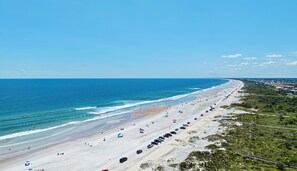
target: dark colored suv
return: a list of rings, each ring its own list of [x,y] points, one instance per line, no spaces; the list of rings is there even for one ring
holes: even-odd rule
[[[129,159],[127,157],[123,157],[118,161],[121,163],[123,163],[127,161]]]

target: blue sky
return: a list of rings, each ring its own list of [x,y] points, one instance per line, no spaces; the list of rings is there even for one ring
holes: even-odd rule
[[[162,78],[213,77],[297,77],[297,0],[269,0],[265,1],[253,0],[191,0],[179,1],[175,0],[149,1],[136,1],[62,0],[0,0],[0,78],[110,78],[145,77]]]

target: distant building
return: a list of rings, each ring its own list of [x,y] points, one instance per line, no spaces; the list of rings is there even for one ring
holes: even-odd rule
[[[297,97],[297,90],[295,88],[294,90],[290,90],[290,92],[292,95],[296,95]]]

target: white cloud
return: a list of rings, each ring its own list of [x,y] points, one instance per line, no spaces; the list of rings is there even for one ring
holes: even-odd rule
[[[295,61],[287,63],[287,65],[297,65],[297,61]]]
[[[273,61],[267,61],[269,62],[265,62],[258,65],[262,67],[276,63]]]
[[[242,59],[246,60],[256,60],[258,58],[254,57],[247,57]]]
[[[230,67],[237,67],[239,65],[235,65],[231,64],[226,66]]]
[[[228,67],[237,67],[244,66],[250,64],[247,62],[243,62],[239,64],[230,64],[226,66]]]
[[[250,64],[247,62],[244,62],[240,63],[240,66],[246,65]]]
[[[233,54],[229,55],[222,55],[222,58],[237,58],[242,56],[242,54]]]
[[[284,56],[281,54],[269,54],[265,56],[268,58],[278,58]]]

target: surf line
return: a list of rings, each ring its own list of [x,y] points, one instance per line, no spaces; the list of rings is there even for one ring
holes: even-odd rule
[[[52,137],[63,133],[71,130],[75,128],[70,128],[61,132],[59,132],[55,134],[49,136],[43,137],[28,141],[17,143],[8,145],[0,146],[0,148],[3,148],[13,146],[27,143],[36,141]]]

